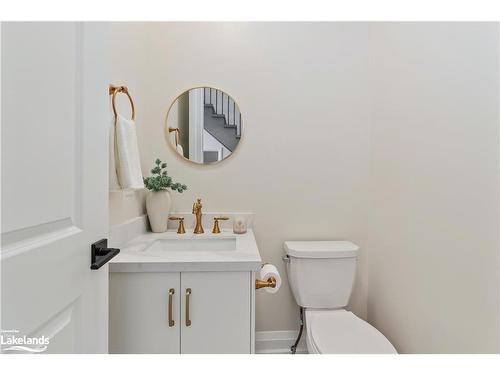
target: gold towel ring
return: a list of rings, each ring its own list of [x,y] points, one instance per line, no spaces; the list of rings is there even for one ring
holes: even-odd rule
[[[135,120],[135,106],[126,86],[115,86],[110,84],[109,89],[109,95],[112,95],[112,109],[116,119],[117,115],[118,116],[116,108],[115,99],[117,93],[125,93],[130,101],[132,114],[131,117],[132,120]]]

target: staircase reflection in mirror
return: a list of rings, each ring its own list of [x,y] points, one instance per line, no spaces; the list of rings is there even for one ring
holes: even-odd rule
[[[231,156],[237,147],[241,138],[243,129],[242,116],[238,105],[232,97],[222,90],[210,87],[196,87],[184,92],[177,97],[169,108],[165,128],[165,136],[173,151],[187,160],[201,164],[209,164],[219,162]]]

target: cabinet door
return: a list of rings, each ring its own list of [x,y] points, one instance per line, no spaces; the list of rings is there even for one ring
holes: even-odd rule
[[[110,273],[110,287],[109,353],[180,353],[180,273]]]
[[[186,272],[181,274],[181,353],[251,353],[251,273],[247,272]]]

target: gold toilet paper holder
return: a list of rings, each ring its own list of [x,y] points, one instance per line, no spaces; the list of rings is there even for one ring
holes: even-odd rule
[[[268,287],[271,288],[275,288],[276,286],[276,279],[273,277],[271,277],[266,280],[262,280],[258,279],[255,280],[255,289],[259,289]]]
[[[276,280],[274,277],[270,277],[266,280],[256,279],[255,282],[255,289],[268,288],[275,288],[277,284]],[[271,264],[266,262],[267,263],[262,263],[261,268],[268,264]]]

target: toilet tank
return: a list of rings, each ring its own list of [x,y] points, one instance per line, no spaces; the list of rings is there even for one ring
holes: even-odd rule
[[[298,305],[307,308],[326,308],[330,309],[341,308],[347,305],[351,294],[355,276],[357,255],[359,247],[350,241],[287,241],[283,244],[286,255],[288,280],[293,294]]]

